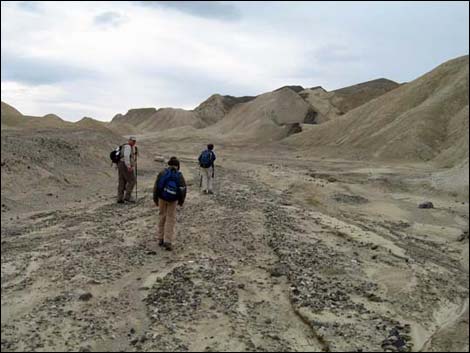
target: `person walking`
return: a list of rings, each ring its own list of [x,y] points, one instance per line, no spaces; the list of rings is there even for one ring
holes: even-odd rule
[[[136,165],[136,138],[132,136],[129,139],[127,144],[122,145],[120,155],[121,153],[121,157],[117,165],[119,177],[118,191],[117,202],[120,203],[128,202],[131,203],[135,203],[135,201],[131,195],[134,187],[136,183],[135,169]]]
[[[157,236],[158,243],[168,251],[173,250],[174,238],[174,230],[176,223],[176,213],[177,205],[183,206],[186,196],[186,183],[182,173],[180,171],[180,161],[175,157],[171,157],[168,163],[168,167],[159,173],[153,189],[153,199],[156,206],[159,207],[159,222]]]
[[[215,145],[211,144],[208,144],[207,149],[202,152],[201,153],[198,159],[202,176],[201,186],[204,193],[213,194],[214,167],[214,163],[216,159],[216,156],[213,150]]]

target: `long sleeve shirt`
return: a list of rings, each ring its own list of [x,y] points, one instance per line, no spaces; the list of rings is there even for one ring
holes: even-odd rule
[[[135,167],[135,149],[128,144],[124,144],[122,148],[122,156],[121,160],[125,163],[126,167]]]

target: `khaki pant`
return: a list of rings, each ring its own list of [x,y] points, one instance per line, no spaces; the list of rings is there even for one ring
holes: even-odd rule
[[[134,172],[129,172],[124,162],[120,161],[118,165],[119,182],[118,189],[118,201],[129,200],[134,187],[136,183],[136,178]]]
[[[174,230],[176,222],[176,215],[177,201],[170,202],[163,200],[159,197],[159,219],[158,234],[157,236],[158,240],[162,240],[166,243],[173,243],[174,239]]]
[[[202,182],[202,191],[212,191],[213,189],[213,167],[206,168],[202,168],[201,166]]]

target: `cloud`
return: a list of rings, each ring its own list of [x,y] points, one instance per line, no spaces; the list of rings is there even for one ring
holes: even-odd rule
[[[241,12],[234,5],[217,1],[137,1],[140,5],[144,6],[162,8],[166,8],[194,16],[210,19],[215,19],[227,21],[235,21],[241,19]]]
[[[320,85],[330,90],[380,77],[386,77],[396,81],[410,81],[448,59],[468,53],[468,4],[441,5],[389,3],[348,3],[345,11],[334,4],[319,2],[249,2],[185,3],[177,2],[98,2],[38,2],[37,12],[13,2],[1,2],[2,76],[2,98],[26,114],[35,115],[54,113],[68,120],[76,120],[85,115],[108,121],[117,113],[136,107],[172,107],[193,108],[213,93],[236,95],[255,95],[289,84],[298,84],[308,87]]]
[[[41,7],[40,2],[36,1],[20,1],[16,3],[19,8],[28,12],[35,13],[40,13],[41,11]]]
[[[105,28],[108,27],[118,27],[125,23],[128,19],[120,14],[120,13],[112,11],[107,11],[95,16],[93,21],[96,26]]]
[[[95,71],[86,68],[82,68],[66,62],[61,62],[56,60],[52,60],[48,58],[32,57],[28,57],[1,52],[1,66],[2,80],[13,81],[37,85],[58,83],[66,81],[71,81],[79,79],[83,79],[89,77],[98,77]]]
[[[349,63],[360,61],[361,56],[358,51],[344,45],[339,45],[329,44],[331,45],[326,45],[319,48],[310,53],[310,56],[320,62],[326,63],[339,62],[343,64],[351,64]]]

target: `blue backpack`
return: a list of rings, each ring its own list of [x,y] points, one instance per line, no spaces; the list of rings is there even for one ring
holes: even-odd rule
[[[168,168],[162,176],[158,182],[158,189],[160,194],[159,197],[166,201],[171,202],[179,200],[179,182],[181,173],[180,172],[170,168]]]
[[[212,166],[213,160],[213,155],[212,151],[208,150],[204,150],[206,151],[203,151],[200,157],[200,166],[204,168],[208,168]]]

